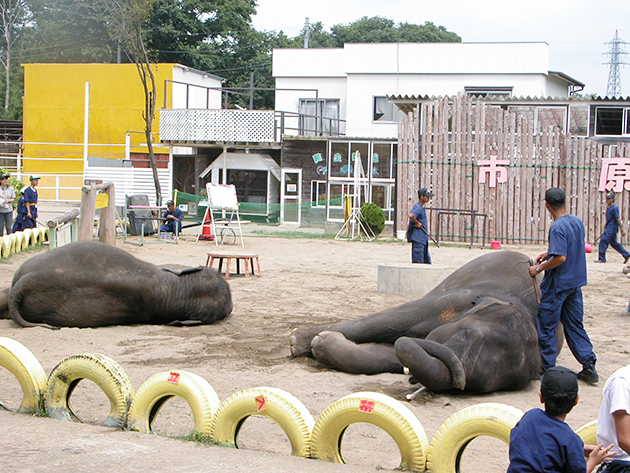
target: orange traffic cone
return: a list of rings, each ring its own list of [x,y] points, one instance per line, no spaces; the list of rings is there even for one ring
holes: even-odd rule
[[[209,211],[206,209],[204,216],[202,226],[202,231],[200,235],[199,234],[199,239],[213,241],[215,237],[212,233],[212,227],[210,221]]]

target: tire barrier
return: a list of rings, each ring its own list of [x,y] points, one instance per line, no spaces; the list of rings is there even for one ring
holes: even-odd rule
[[[38,244],[42,244],[48,240],[48,233],[46,229],[42,227],[38,227],[31,229],[27,229],[3,236],[0,240],[0,257],[7,257],[17,252],[25,250],[30,246],[34,246]]]
[[[310,457],[311,434],[315,421],[306,407],[295,397],[283,390],[269,387],[259,387],[238,392],[223,401],[212,423],[211,436],[215,441],[222,442],[237,447],[237,439],[239,431],[245,420],[252,415],[260,415],[269,418],[278,424],[286,434],[290,442],[293,456]]]
[[[575,431],[581,438],[584,444],[597,445],[597,419],[587,423],[582,426]]]
[[[482,403],[465,408],[457,412],[447,419],[437,431],[430,445],[427,455],[426,469],[430,472],[439,473],[455,473],[460,471],[460,463],[465,449],[472,440],[479,436],[492,436],[509,444],[511,430],[524,414],[521,410],[507,405],[495,403]]]
[[[175,396],[180,397],[185,400],[191,409],[195,424],[195,430],[202,434],[209,435],[213,418],[220,406],[220,399],[210,384],[200,376],[189,372],[181,371],[167,371],[156,374],[145,381],[137,391],[130,407],[127,424],[129,429],[149,433],[153,432],[153,423],[159,411],[166,401]]]
[[[19,383],[23,393],[23,398],[17,412],[34,414],[38,412],[42,404],[42,396],[46,386],[46,374],[40,363],[30,350],[20,343],[12,339],[4,337],[0,337],[0,366],[6,369],[16,377]]]
[[[438,473],[454,473],[459,471],[464,451],[471,441],[480,436],[492,436],[509,444],[510,431],[522,416],[522,410],[503,404],[485,403],[470,406],[457,412],[447,419],[436,432],[430,445],[420,421],[406,405],[386,395],[372,392],[359,392],[343,397],[326,408],[315,421],[306,407],[295,397],[283,390],[267,387],[247,389],[234,394],[221,403],[212,386],[200,376],[186,371],[165,371],[152,376],[145,381],[134,396],[132,385],[123,369],[113,360],[101,354],[80,354],[65,358],[53,370],[48,378],[36,357],[22,343],[0,336],[0,365],[16,376],[24,395],[18,413],[36,414],[43,406],[50,417],[66,420],[78,419],[68,404],[72,392],[82,379],[91,380],[101,388],[111,402],[111,411],[103,425],[122,429],[127,425],[132,430],[152,432],[152,423],[166,401],[175,396],[182,397],[192,409],[196,430],[219,442],[236,446],[239,431],[248,416],[259,415],[270,418],[282,428],[290,441],[293,455],[314,458],[337,463],[345,463],[341,453],[342,436],[349,425],[358,422],[370,423],[382,429],[394,439],[401,453],[401,468]],[[597,421],[593,420],[575,431],[586,444],[596,444]]]
[[[396,443],[401,453],[401,468],[423,471],[425,467],[425,457],[429,444],[425,431],[420,422],[410,409],[400,402],[386,395],[372,392],[359,392],[343,397],[334,403],[321,413],[316,422],[313,430],[311,446],[311,454],[314,458],[337,463],[345,463],[341,453],[341,442],[344,431],[351,424],[359,422],[370,423],[381,428],[391,436]]]
[[[120,429],[125,428],[129,408],[134,395],[133,387],[127,375],[117,362],[104,355],[98,354],[85,353],[67,357],[54,368],[49,377],[44,398],[44,403],[47,414],[53,418],[71,421],[75,419],[80,421],[69,406],[69,399],[73,391],[81,380],[87,379],[93,382],[102,389],[110,401],[111,405],[111,410],[103,425]]]

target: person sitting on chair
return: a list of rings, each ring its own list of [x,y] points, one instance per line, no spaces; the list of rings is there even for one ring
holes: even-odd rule
[[[168,232],[175,233],[177,236],[181,232],[183,216],[183,212],[178,208],[174,207],[174,201],[170,200],[166,203],[167,207],[167,211],[164,213],[163,220],[163,224],[159,230],[161,233]]]

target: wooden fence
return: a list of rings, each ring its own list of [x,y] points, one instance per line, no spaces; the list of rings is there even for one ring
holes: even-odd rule
[[[507,243],[534,244],[546,242],[549,227],[552,221],[543,201],[545,190],[551,187],[562,187],[567,195],[567,210],[583,220],[586,231],[586,240],[592,242],[602,233],[605,222],[605,196],[598,189],[603,157],[630,157],[630,143],[618,143],[614,146],[604,145],[586,137],[577,137],[556,128],[539,126],[535,131],[533,122],[524,116],[463,96],[443,98],[421,105],[400,121],[397,174],[396,231],[406,231],[409,210],[417,200],[417,188],[426,187],[436,194],[426,207],[475,210],[488,215],[487,237]],[[471,222],[468,216],[449,215],[442,218],[440,239],[450,241],[470,241]],[[621,192],[616,199],[626,229],[630,213],[630,192]],[[429,230],[435,235],[437,219],[436,211],[429,211]],[[478,220],[475,226],[475,239],[481,239],[482,221]]]

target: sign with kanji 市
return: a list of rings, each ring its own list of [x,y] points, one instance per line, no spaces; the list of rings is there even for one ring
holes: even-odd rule
[[[630,158],[602,158],[602,167],[600,173],[600,178],[598,190],[603,192],[607,191],[620,192],[624,190],[630,190]]]
[[[476,165],[480,167],[479,174],[479,183],[482,184],[486,183],[486,176],[489,175],[489,187],[495,188],[497,183],[502,183],[507,182],[507,166],[509,166],[510,162],[509,160],[499,160],[497,155],[490,155],[488,160],[478,160]]]

